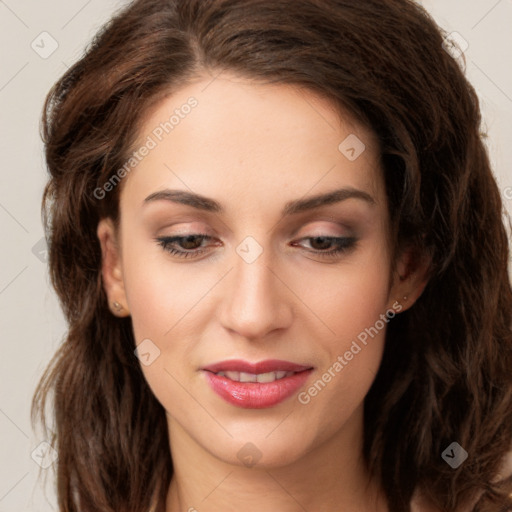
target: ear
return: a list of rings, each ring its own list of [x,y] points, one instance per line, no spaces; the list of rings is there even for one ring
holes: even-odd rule
[[[102,274],[103,286],[108,299],[110,309],[115,316],[122,317],[129,316],[129,311],[127,303],[122,270],[120,248],[119,248],[117,231],[111,218],[104,218],[98,223],[97,234],[100,243],[102,254]]]
[[[428,254],[415,247],[408,247],[400,253],[392,279],[392,284],[390,294],[390,304],[398,302],[402,307],[401,312],[405,311],[414,305],[423,292],[428,282],[431,259]]]

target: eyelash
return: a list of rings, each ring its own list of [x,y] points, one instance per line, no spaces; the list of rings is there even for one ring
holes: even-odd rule
[[[207,241],[213,239],[209,235],[201,233],[179,236],[174,236],[155,238],[156,242],[167,252],[174,256],[184,258],[197,257],[208,251],[205,249],[197,249],[186,251],[180,250],[170,246],[175,243],[187,239],[200,238]],[[333,242],[337,244],[337,248],[328,251],[308,250],[318,256],[332,259],[353,248],[357,242],[356,237],[340,237],[318,236],[312,237],[304,237],[300,240],[324,239]]]

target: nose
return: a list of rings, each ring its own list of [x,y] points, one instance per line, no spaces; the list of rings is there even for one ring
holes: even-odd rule
[[[235,253],[234,258],[234,267],[227,277],[222,294],[224,298],[220,315],[221,322],[224,327],[244,338],[252,340],[263,339],[274,330],[288,327],[292,321],[293,311],[292,303],[293,293],[287,288],[285,276],[281,274],[270,251],[265,251],[254,261],[249,263]]]

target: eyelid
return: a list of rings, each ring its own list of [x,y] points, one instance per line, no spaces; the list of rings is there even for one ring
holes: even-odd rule
[[[203,222],[192,221],[190,222],[179,222],[166,224],[160,227],[156,232],[156,236],[161,237],[187,236],[196,235],[200,235],[212,237],[216,237],[219,236],[216,231]],[[183,224],[183,227],[178,227]]]
[[[327,221],[331,226],[321,225],[317,225],[311,226],[312,223],[303,224],[293,231],[292,236],[294,237],[298,236],[315,237],[319,236],[332,237],[347,237],[354,236],[354,229],[346,223],[343,223],[334,219]],[[304,231],[305,235],[301,235],[302,231]]]

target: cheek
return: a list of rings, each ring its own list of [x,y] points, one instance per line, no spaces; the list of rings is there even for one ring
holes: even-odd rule
[[[124,252],[123,265],[123,272],[126,296],[132,319],[133,328],[137,342],[143,337],[153,337],[160,340],[172,335],[172,330],[179,324],[178,328],[181,329],[181,321],[193,312],[194,307],[212,285],[208,283],[216,277],[210,274],[198,277],[198,273],[191,270],[191,266],[169,262],[166,257],[151,247],[139,248],[134,245],[127,245]]]
[[[154,395],[167,411],[187,411],[190,406],[190,397],[180,384],[186,381],[191,369],[188,364],[194,346],[193,339],[197,329],[194,319],[194,307],[207,290],[204,280],[191,279],[179,266],[165,264],[165,258],[156,258],[147,252],[143,253],[128,247],[129,255],[124,260],[125,288],[136,345],[145,346],[145,351],[150,353],[150,360],[146,361],[140,357],[142,371],[146,380]],[[194,414],[201,414],[196,409]]]
[[[389,299],[389,256],[383,245],[376,244],[370,249],[360,252],[357,259],[346,265],[340,265],[336,272],[322,277],[314,283],[310,280],[304,282],[304,290],[309,289],[309,298],[321,318],[329,328],[329,332],[323,329],[324,335],[315,338],[326,356],[323,360],[316,379],[298,398],[300,403],[313,409],[318,417],[326,418],[323,428],[327,430],[337,427],[363,400],[372,384],[381,362],[387,326],[394,313],[387,318]],[[332,414],[334,404],[343,404],[338,409],[339,415]]]
[[[379,241],[373,244],[367,244],[364,249],[348,258],[335,268],[308,276],[302,279],[301,293],[319,316],[329,328],[340,348],[367,328],[373,326],[386,311],[390,301],[390,263],[388,253],[383,242]]]
[[[141,366],[147,381],[154,393],[162,403],[168,404],[170,395],[174,404],[190,398],[183,394],[178,382],[183,382],[193,368],[190,362],[202,327],[199,322],[210,317],[199,315],[207,301],[206,294],[223,275],[217,268],[206,271],[193,270],[190,265],[171,262],[149,244],[144,246],[133,243],[123,247],[123,272],[126,297],[131,316],[136,346],[144,342],[151,352],[157,355],[150,364]]]

